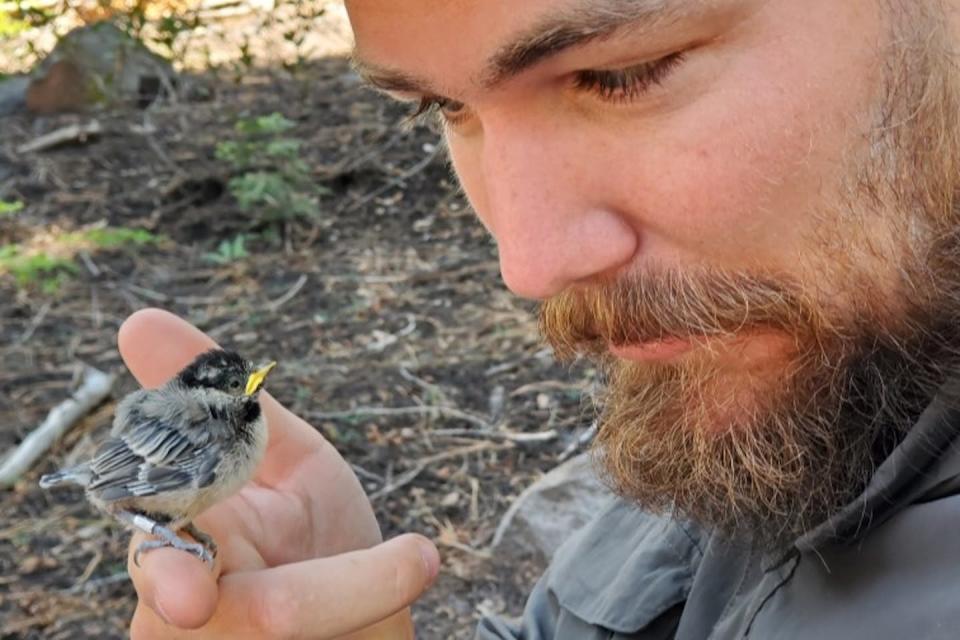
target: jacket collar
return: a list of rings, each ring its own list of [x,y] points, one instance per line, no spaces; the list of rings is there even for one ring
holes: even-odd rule
[[[830,543],[851,543],[861,538],[910,504],[931,500],[954,493],[960,493],[960,388],[960,380],[952,380],[943,387],[901,443],[877,469],[865,490],[855,499],[829,519],[800,537],[793,546],[801,552],[810,551]]]

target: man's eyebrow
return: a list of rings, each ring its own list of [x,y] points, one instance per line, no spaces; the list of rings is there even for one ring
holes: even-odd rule
[[[381,90],[391,92],[426,94],[433,94],[429,81],[405,72],[387,67],[383,67],[363,60],[355,49],[351,56],[351,61],[355,70],[365,81]]]
[[[625,29],[645,30],[672,21],[695,6],[701,4],[701,0],[581,0],[573,6],[541,21],[498,49],[487,63],[480,79],[481,85],[489,89],[549,58],[569,49],[611,36]],[[382,90],[430,95],[437,93],[428,80],[406,72],[364,61],[355,50],[352,57],[354,67],[366,81]]]
[[[699,4],[701,0],[584,0],[575,6],[543,20],[497,51],[489,62],[483,84],[488,87],[496,85],[563,51],[611,36],[625,29],[646,30],[675,20]]]

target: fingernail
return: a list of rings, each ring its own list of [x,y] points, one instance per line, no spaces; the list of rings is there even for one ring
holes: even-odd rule
[[[439,572],[440,564],[440,559],[438,551],[433,544],[426,540],[419,540],[418,544],[420,548],[420,553],[430,585],[435,580]]]

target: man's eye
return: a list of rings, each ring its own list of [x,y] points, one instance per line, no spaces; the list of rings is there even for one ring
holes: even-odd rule
[[[636,98],[648,91],[652,87],[661,84],[673,70],[684,61],[684,52],[677,52],[654,61],[622,69],[610,70],[586,70],[578,72],[574,80],[576,89],[592,93],[608,102],[627,102]]]
[[[457,125],[466,115],[466,107],[464,103],[437,96],[424,96],[420,100],[418,105],[414,112],[408,117],[408,121],[416,121],[431,115],[440,115],[446,124],[451,125]]]

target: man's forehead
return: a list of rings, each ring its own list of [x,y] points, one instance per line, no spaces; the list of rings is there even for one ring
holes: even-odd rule
[[[408,66],[391,58],[420,51],[435,56],[450,54],[447,47],[482,53],[482,62],[474,80],[481,85],[494,85],[562,52],[628,29],[634,30],[653,29],[690,12],[715,4],[719,0],[525,0],[521,5],[514,0],[455,1],[439,3],[434,0],[401,0],[387,4],[376,0],[348,0],[347,5],[358,38],[354,57],[360,72],[377,85],[387,90],[426,92],[428,82],[414,71],[427,65]]]

